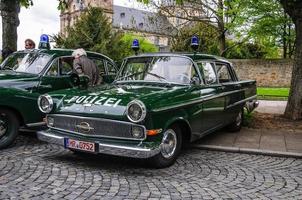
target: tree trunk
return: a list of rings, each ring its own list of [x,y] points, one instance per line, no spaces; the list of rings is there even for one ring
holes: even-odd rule
[[[20,11],[20,4],[19,0],[1,0],[0,8],[1,12],[2,22],[2,49],[7,48],[12,49],[10,50],[16,51],[17,49],[17,28],[19,25],[19,20],[18,15]]]
[[[291,84],[289,97],[287,105],[285,112],[285,117],[291,119],[295,120],[302,119],[302,14],[301,12],[301,17],[297,18],[294,20],[296,31],[296,39],[295,43],[296,49],[295,53],[293,69],[292,74]]]
[[[219,39],[219,46],[220,56],[223,56],[225,54],[226,46],[226,38],[225,33],[226,33],[225,29],[224,18],[224,5],[223,0],[218,0],[218,12],[216,13],[219,13],[217,17],[218,19],[218,23]]]
[[[287,58],[287,22],[284,22],[283,27],[282,44],[283,42],[283,58]],[[285,20],[287,17],[287,15],[284,10],[284,16]]]

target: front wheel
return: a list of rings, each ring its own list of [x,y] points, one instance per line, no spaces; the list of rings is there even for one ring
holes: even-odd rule
[[[17,137],[19,129],[19,121],[17,117],[12,111],[5,109],[0,109],[0,149],[3,149],[7,147],[12,144],[16,137]]]
[[[172,126],[172,127],[168,129],[163,133],[163,137],[160,146],[160,153],[153,157],[149,160],[152,166],[159,168],[167,167],[173,164],[177,158],[180,152],[182,144],[182,136],[180,128],[177,126]]]

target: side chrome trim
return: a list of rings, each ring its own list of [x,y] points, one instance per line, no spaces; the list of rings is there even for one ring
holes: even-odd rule
[[[98,151],[97,153],[113,155],[136,158],[149,158],[154,156],[160,153],[160,147],[158,146],[151,148],[143,146],[133,145],[118,145],[102,142],[95,140],[94,142],[98,147]],[[37,135],[39,140],[54,144],[65,147],[65,138],[78,140],[83,141],[85,141],[85,139],[78,139],[74,137],[67,136],[65,137],[60,135],[60,134],[53,132],[50,130],[46,131],[41,131],[37,132]]]
[[[140,127],[144,129],[144,138],[138,139],[134,138],[122,137],[114,137],[110,136],[96,135],[90,134],[89,136],[97,138],[120,139],[126,139],[136,141],[142,141],[146,139],[147,137],[147,131],[145,126],[133,123],[121,121],[115,120],[106,119],[102,118],[84,117],[72,115],[56,114],[51,114],[46,116],[55,117],[55,116],[64,117],[74,118],[83,119],[87,119],[99,121],[106,121],[119,123],[126,124],[130,126],[136,126]],[[82,136],[87,136],[89,135],[85,134],[69,130],[65,129],[58,128],[46,125],[51,129],[75,134]]]
[[[253,95],[255,96],[252,96],[248,98],[246,98],[235,103],[231,104],[226,107],[226,109],[228,109],[235,106],[246,103],[247,102],[253,100],[257,98],[257,95]]]
[[[46,122],[36,122],[38,123],[34,123],[26,124],[26,127],[35,127],[47,125]]]
[[[194,100],[187,103],[178,104],[178,105],[169,106],[162,108],[150,110],[153,112],[157,112],[169,110],[177,108],[191,105],[200,103],[211,100],[217,98],[221,97],[235,93],[244,91],[244,89],[239,89],[241,90],[237,90],[228,92],[221,93],[217,95],[214,95],[203,97],[201,95],[200,99]]]

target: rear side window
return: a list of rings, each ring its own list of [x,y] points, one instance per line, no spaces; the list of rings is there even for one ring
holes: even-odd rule
[[[202,63],[198,63],[199,68],[201,72],[203,72],[204,77],[206,85],[207,84],[216,84],[217,82],[217,78],[214,67],[214,64],[209,62],[200,62]]]
[[[104,75],[106,73],[105,70],[105,61],[101,59],[98,59],[94,58],[93,60],[96,65],[97,65],[98,69],[99,69],[100,75]]]
[[[216,66],[216,70],[218,79],[220,83],[231,82],[233,81],[231,76],[230,71],[228,67],[228,65],[224,64],[217,63]]]
[[[117,72],[113,64],[107,61],[107,66],[108,74],[111,75],[115,75]]]

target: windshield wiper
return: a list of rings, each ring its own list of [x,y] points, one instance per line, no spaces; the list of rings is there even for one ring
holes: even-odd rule
[[[163,82],[169,83],[169,81],[165,80],[167,79],[161,76],[150,72],[146,72],[146,73],[155,77],[159,79],[160,80],[165,81]]]
[[[118,78],[113,82],[115,82],[120,80],[123,79],[133,76],[138,75],[144,73],[143,70],[142,72],[138,72],[125,76]]]
[[[4,66],[4,67],[0,69],[7,70],[15,70],[13,68],[8,66]]]
[[[170,82],[166,80],[167,79],[161,76],[150,72],[146,72],[142,71],[143,72],[138,72],[122,77],[118,78],[113,82],[115,83],[120,80],[123,79],[133,76],[138,75],[144,73],[151,75],[159,79],[159,80],[164,82],[170,84]]]

